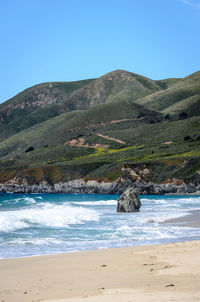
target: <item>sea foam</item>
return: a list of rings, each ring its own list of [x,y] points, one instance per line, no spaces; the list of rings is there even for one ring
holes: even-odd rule
[[[102,206],[102,205],[106,206],[117,205],[117,200],[109,199],[111,200],[107,200],[91,201],[87,201],[77,202],[73,202],[73,204],[78,205],[94,206]]]
[[[35,207],[29,208],[24,208],[19,210],[11,211],[4,211],[0,212],[0,232],[8,232],[13,231],[19,229],[28,228],[34,225],[50,227],[63,227],[65,228],[72,224],[82,224],[87,221],[98,221],[100,216],[95,210],[85,208],[81,207],[73,207],[69,205],[61,204],[63,205],[56,205],[48,203],[41,203]]]
[[[0,257],[6,258],[13,257],[21,257],[33,255],[51,254],[70,251],[126,246],[146,244],[174,242],[184,240],[192,240],[200,238],[200,228],[182,226],[180,223],[169,223],[163,222],[172,218],[176,218],[187,215],[192,210],[200,210],[200,196],[140,196],[142,202],[142,206],[139,213],[117,213],[116,210],[118,195],[86,194],[5,194],[0,197]]]

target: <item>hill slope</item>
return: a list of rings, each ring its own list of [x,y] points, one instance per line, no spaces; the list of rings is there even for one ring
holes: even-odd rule
[[[6,189],[13,191],[16,185],[19,190],[41,190],[79,192],[105,192],[102,182],[110,183],[109,188],[106,192],[120,193],[128,185],[135,185],[139,193],[158,194],[169,192],[190,193],[200,190],[200,71],[183,79],[170,79],[155,81],[126,71],[118,70],[107,74],[100,78],[70,83],[47,83],[35,86],[26,90],[12,99],[0,105],[0,182],[7,183]],[[78,180],[83,182],[83,187],[76,188],[69,182]],[[89,180],[97,181],[96,185],[91,190]],[[114,183],[117,184],[114,190]]]
[[[152,121],[161,121],[162,117],[159,113],[146,109],[140,105],[127,101],[119,101],[121,102],[109,103],[92,107],[87,110],[78,110],[62,114],[56,117],[22,131],[12,136],[0,143],[0,157],[4,159],[4,155],[7,158],[20,156],[29,148],[40,148],[48,145],[48,147],[52,146],[61,145],[75,138],[83,136],[91,136],[91,133],[97,132],[102,128],[109,129],[116,128],[120,129],[122,124],[132,123],[136,125],[145,123],[149,123]]]
[[[147,78],[131,73],[125,71],[117,70],[95,80],[88,80],[76,82],[70,82],[46,83],[39,85],[37,85],[24,91],[15,97],[0,105],[0,127],[1,125],[0,141],[15,133],[58,115],[70,111],[87,109],[90,107],[101,104],[123,100],[129,100],[133,101],[140,97],[159,90],[161,89],[155,82]]]
[[[200,113],[200,72],[197,72],[183,79],[175,80],[170,81],[169,87],[165,90],[150,94],[143,98],[137,99],[136,102],[152,110],[160,111],[160,112],[171,115],[177,118],[182,112],[186,113],[189,117],[199,115]],[[167,82],[161,81],[162,83]]]
[[[58,115],[64,112],[70,111],[74,108],[67,104],[66,101],[74,91],[78,90],[92,82],[94,80],[85,80],[83,81],[73,82],[69,82],[46,83],[34,86],[22,92],[11,99],[1,104],[0,105],[0,127],[1,125],[0,141],[15,133]]]

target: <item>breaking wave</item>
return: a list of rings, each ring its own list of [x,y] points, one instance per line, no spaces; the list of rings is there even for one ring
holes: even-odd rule
[[[48,203],[40,203],[36,207],[28,208],[23,208],[19,210],[11,211],[5,211],[0,212],[0,232],[8,232],[20,229],[32,227],[33,225],[37,226],[54,227],[63,227],[65,228],[72,224],[82,224],[88,221],[98,221],[100,216],[95,210],[85,208],[81,207],[73,207],[69,205],[64,204],[60,205],[56,205]]]

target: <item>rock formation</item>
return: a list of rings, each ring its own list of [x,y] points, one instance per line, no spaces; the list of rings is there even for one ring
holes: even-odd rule
[[[120,197],[118,200],[117,211],[118,212],[138,212],[141,206],[141,203],[139,198],[135,192],[133,188],[128,188]]]
[[[122,194],[126,189],[131,187],[135,191],[137,191],[137,194],[148,195],[158,195],[169,194],[178,195],[182,194],[187,195],[200,195],[200,186],[199,182],[195,183],[187,182],[177,183],[178,180],[171,181],[163,183],[158,183],[148,182],[143,179],[137,178],[133,180],[129,177],[121,177],[120,179],[110,182],[99,181],[93,180],[86,181],[83,179],[79,179],[71,180],[63,182],[58,182],[54,184],[50,184],[46,181],[42,181],[37,184],[35,183],[30,183],[25,179],[15,177],[11,179],[4,183],[0,183],[0,192],[27,193],[67,193],[104,194]]]

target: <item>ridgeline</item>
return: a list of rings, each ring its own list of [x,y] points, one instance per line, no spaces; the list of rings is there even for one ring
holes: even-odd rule
[[[120,193],[130,186],[135,187],[140,194],[200,194],[200,71],[182,79],[170,79],[155,81],[136,74],[121,70],[116,70],[96,79],[92,79],[74,82],[56,82],[40,84],[27,89],[6,102],[0,104],[0,191],[23,192],[67,192],[90,193]]]

